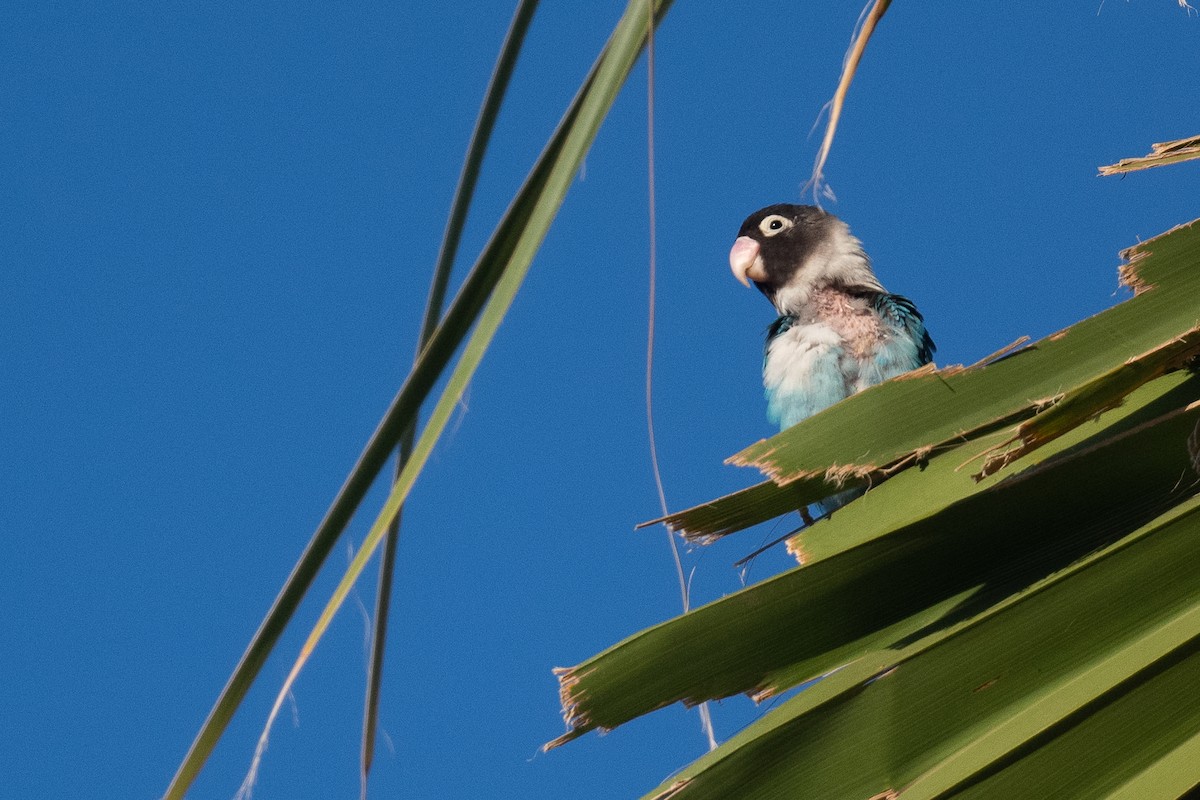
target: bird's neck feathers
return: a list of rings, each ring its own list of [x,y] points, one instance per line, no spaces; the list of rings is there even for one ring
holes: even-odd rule
[[[799,264],[789,280],[778,288],[770,299],[781,315],[800,315],[808,304],[813,291],[831,287],[853,290],[885,291],[872,270],[870,260],[863,248],[860,240],[853,236],[844,221],[834,219],[828,236],[807,255],[803,263]]]

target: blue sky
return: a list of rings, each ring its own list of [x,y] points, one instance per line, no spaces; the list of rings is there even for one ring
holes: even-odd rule
[[[507,4],[8,4],[0,12],[0,443],[0,527],[11,550],[0,563],[0,784],[11,797],[158,797],[229,673],[406,372],[459,165],[512,8]],[[538,746],[562,732],[552,667],[571,665],[680,609],[664,533],[632,526],[657,514],[643,410],[647,275],[645,70],[639,66],[600,134],[500,334],[407,506],[381,721],[387,738],[372,777],[372,797],[636,797],[704,751],[695,714],[673,708],[542,756]],[[938,364],[973,362],[1024,334],[1040,337],[1120,301],[1117,251],[1198,216],[1195,164],[1101,180],[1096,167],[1198,131],[1194,80],[1200,21],[1169,0],[1022,2],[983,5],[895,3],[881,24],[854,85],[827,171],[839,213],[865,243],[885,285],[918,303],[939,346]],[[725,257],[743,217],[766,203],[798,200],[820,138],[809,130],[832,89],[859,7],[853,3],[780,4],[732,14],[730,4],[676,2],[657,38],[658,336],[654,409],[667,501],[678,509],[751,484],[756,474],[723,465],[724,458],[769,433],[759,379],[762,335],[773,314],[763,298],[732,280]],[[464,267],[479,250],[619,15],[622,3],[545,3],[536,16],[480,185],[462,252]],[[323,642],[272,738],[255,797],[354,797],[364,669],[363,616],[351,603]],[[341,546],[189,796],[223,798],[235,793],[274,694],[349,556]],[[739,587],[732,562],[785,529],[772,524],[686,556],[697,603]],[[739,697],[713,707],[721,740],[763,711]],[[751,582],[790,564],[775,552],[754,562]],[[369,519],[358,519],[348,536],[359,543]],[[372,604],[374,568],[358,597]]]

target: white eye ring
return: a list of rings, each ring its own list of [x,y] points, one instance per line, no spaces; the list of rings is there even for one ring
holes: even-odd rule
[[[773,214],[763,219],[759,224],[759,228],[763,235],[770,237],[778,234],[792,227],[793,223],[789,218],[777,214]]]

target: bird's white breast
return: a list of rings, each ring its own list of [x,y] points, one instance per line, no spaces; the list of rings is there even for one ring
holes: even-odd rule
[[[768,417],[783,427],[789,427],[846,397],[850,392],[842,367],[843,341],[839,333],[823,322],[794,325],[771,340],[764,363],[763,379],[768,401]]]
[[[836,351],[842,346],[842,338],[833,328],[822,322],[795,325],[773,339],[769,346],[764,365],[764,386],[769,389],[778,390],[788,393],[803,390],[813,371],[823,360],[831,358],[836,362]]]

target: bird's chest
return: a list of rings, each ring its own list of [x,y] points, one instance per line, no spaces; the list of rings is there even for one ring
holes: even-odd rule
[[[843,346],[843,337],[826,323],[801,323],[788,316],[777,321],[767,345],[763,367],[763,382],[768,402],[768,417],[785,428],[848,396],[855,378],[847,372],[857,372]]]
[[[833,289],[813,291],[803,312],[797,316],[797,321],[801,326],[825,329],[838,338],[840,347],[847,356],[861,360],[872,356],[880,345],[887,340],[889,332],[878,314],[864,298]]]
[[[768,416],[785,427],[811,415],[878,380],[869,369],[879,349],[889,339],[889,333],[876,313],[861,298],[831,293],[814,297],[801,314],[782,317],[771,328],[764,359],[763,380],[769,402]]]
[[[773,331],[768,341],[764,357],[764,382],[767,387],[789,390],[802,389],[808,382],[812,373],[825,369],[839,361],[844,351],[842,336],[828,325],[821,323],[804,323],[788,318],[782,318],[776,324],[781,329]]]

